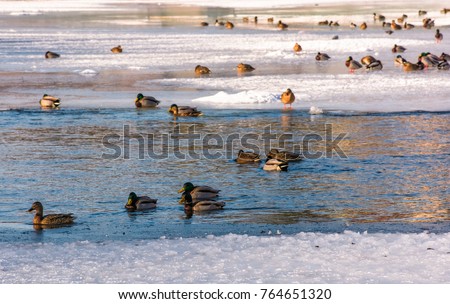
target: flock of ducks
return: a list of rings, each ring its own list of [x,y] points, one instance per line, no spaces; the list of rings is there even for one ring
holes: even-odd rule
[[[206,211],[224,209],[225,203],[217,200],[220,191],[209,186],[195,186],[190,182],[186,182],[178,192],[182,193],[179,203],[184,205],[184,210],[188,215],[195,211]],[[398,54],[394,61],[396,65],[402,65],[404,71],[412,71],[419,70],[429,67],[435,67],[446,70],[450,68],[449,63],[450,55],[444,53],[440,56],[425,52],[419,55],[417,63],[411,63]],[[49,214],[44,216],[43,205],[39,202],[34,202],[28,212],[35,212],[32,224],[47,227],[55,227],[72,224],[75,218],[72,214]],[[263,169],[267,171],[287,171],[289,162],[303,160],[302,156],[296,153],[271,149],[264,164]],[[146,196],[137,196],[135,192],[131,192],[124,207],[128,210],[145,210],[157,208],[157,199]],[[364,67],[368,70],[380,70],[384,67],[381,62],[372,56],[365,56],[358,62],[349,55],[345,63],[350,72]],[[386,17],[373,12],[373,20],[383,22],[382,27],[390,27],[388,34],[403,29],[411,29],[415,26],[406,22],[407,16],[403,15],[399,18],[389,23],[385,22]],[[174,116],[187,116],[196,117],[204,114],[195,107],[172,105],[168,111]],[[262,159],[258,153],[240,150],[235,161],[239,164],[259,164]],[[151,96],[145,96],[140,92],[134,101],[136,108],[155,108],[162,102]],[[57,108],[60,104],[60,98],[44,94],[39,103],[42,108]],[[291,110],[295,100],[295,96],[290,88],[281,94],[280,100],[285,110],[288,105]],[[250,64],[239,63],[236,68],[239,73],[247,73],[256,70]],[[197,65],[193,71],[198,75],[206,75],[212,72],[207,66]],[[231,21],[224,22],[216,20],[215,26],[224,26],[229,29],[235,28]],[[330,56],[324,53],[318,52],[315,58],[318,62],[329,60]],[[340,26],[339,22],[326,20],[317,23],[321,26]],[[423,21],[423,27],[428,29],[434,27],[434,21],[426,17]],[[407,50],[402,46],[395,44],[392,49],[392,53],[402,53]],[[438,28],[435,34],[436,43],[440,43],[444,37]],[[59,54],[49,51],[45,53],[45,58],[60,58]],[[122,53],[124,49],[119,45],[111,49],[111,53]],[[289,27],[280,20],[277,24],[278,28],[283,30]],[[301,46],[297,42],[293,48],[296,53],[303,51]],[[366,30],[368,26],[365,22],[359,26],[360,30]],[[428,12],[420,10],[418,16],[424,16]],[[255,24],[259,21],[256,15],[252,20]],[[242,22],[249,23],[249,18],[245,17]],[[450,9],[443,9],[441,13],[448,13]],[[208,22],[202,22],[200,26],[208,26]],[[349,27],[354,28],[358,26],[352,22]],[[273,23],[273,18],[268,18],[268,23]]]

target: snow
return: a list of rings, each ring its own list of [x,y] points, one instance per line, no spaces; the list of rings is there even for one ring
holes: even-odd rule
[[[217,237],[212,235],[202,238],[146,240],[129,243],[115,242],[94,243],[86,241],[61,244],[43,243],[21,245],[15,244],[3,244],[0,250],[0,283],[7,283],[192,283],[215,283],[219,284],[236,283],[265,283],[270,284],[321,283],[450,283],[450,233],[436,235],[431,233],[407,234],[360,233],[347,231],[340,234],[304,233],[287,236],[274,233],[269,236],[252,236],[231,234]]]

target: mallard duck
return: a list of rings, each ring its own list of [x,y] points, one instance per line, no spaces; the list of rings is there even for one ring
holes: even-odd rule
[[[302,51],[302,47],[297,43],[296,42],[293,48],[294,52],[300,52]]]
[[[277,25],[277,28],[283,30],[288,28],[288,26],[285,22],[284,24],[280,19]]]
[[[339,38],[339,36],[338,35],[334,35],[332,38],[332,40],[338,40]]]
[[[450,9],[449,8],[445,8],[440,11],[442,14],[448,14],[446,13],[450,12]]]
[[[201,22],[200,25],[204,27],[209,26],[209,23],[207,22]]]
[[[195,202],[203,200],[208,200],[215,199],[220,191],[209,186],[195,186],[190,182],[186,182],[180,190],[178,190],[178,193],[183,193],[181,192],[189,193],[194,201]],[[182,196],[180,203],[181,203],[185,202],[186,198],[186,196]]]
[[[441,31],[438,29],[436,29],[435,37],[436,41],[436,43],[440,43],[443,39],[443,34],[439,32]]]
[[[405,60],[401,55],[397,55],[394,60],[394,64],[397,65],[403,65],[404,60]]]
[[[62,225],[72,224],[75,218],[72,214],[49,214],[45,216],[43,214],[43,206],[40,202],[36,201],[32,205],[28,212],[36,211],[36,213],[33,219],[33,224],[36,225],[49,225],[53,226]]]
[[[443,52],[439,58],[441,60],[445,60],[450,61],[450,55]]]
[[[373,13],[374,19],[374,20],[383,21],[385,20],[385,16],[375,13]]]
[[[269,17],[267,20],[268,23],[273,23],[274,22],[274,18],[273,17]]]
[[[244,152],[243,150],[239,150],[236,162],[240,164],[245,164],[258,162],[260,161],[260,157],[259,154],[252,152]]]
[[[264,170],[269,171],[287,171],[288,167],[288,162],[272,158],[267,160],[263,168]]]
[[[217,18],[215,21],[215,26],[223,26],[226,24],[224,22],[220,21],[219,22]]]
[[[46,108],[54,108],[59,107],[60,103],[60,99],[56,97],[51,96],[46,94],[44,94],[42,98],[41,98],[39,102],[41,107]]]
[[[129,195],[128,200],[124,207],[129,210],[143,210],[152,209],[156,208],[157,204],[157,199],[153,199],[147,196],[142,196],[138,197],[135,192],[131,192]]]
[[[249,18],[247,17],[243,17],[243,20],[242,18],[243,23],[248,23],[249,22]]]
[[[358,62],[354,60],[353,60],[352,56],[349,56],[345,63],[345,64],[348,68],[351,73],[352,73],[357,69],[363,68],[362,67],[362,65]]]
[[[256,69],[254,68],[250,65],[249,64],[239,63],[237,66],[237,71],[240,72],[250,72]]]
[[[281,98],[281,102],[282,102],[284,106],[284,110],[289,103],[291,110],[292,108],[292,104],[295,100],[295,96],[293,92],[289,88],[284,92],[282,93]]]
[[[325,21],[319,21],[318,24],[320,26],[328,26],[329,24],[328,20],[323,20]]]
[[[448,70],[450,69],[450,65],[446,59],[443,59],[437,66],[438,69],[441,70]]]
[[[373,56],[369,55],[368,55],[366,56],[365,56],[360,60],[363,65],[368,65],[376,61],[376,60]]]
[[[377,70],[382,70],[383,68],[383,66],[380,60],[376,60],[370,63],[371,64],[366,65],[366,70],[374,71]]]
[[[211,72],[209,68],[205,66],[197,65],[195,68],[195,74],[200,75],[206,74],[210,74]]]
[[[212,200],[207,200],[193,201],[193,199],[190,193],[186,191],[183,193],[184,199],[184,209],[186,213],[188,213],[194,211],[207,211],[223,209],[225,205],[225,204],[226,203]]]
[[[403,71],[407,72],[419,70],[421,70],[424,68],[419,64],[415,64],[408,61],[404,59],[403,60]]]
[[[357,25],[355,23],[351,22],[349,27],[352,29],[356,29],[357,27]]]
[[[299,161],[303,159],[304,158],[300,155],[302,154],[286,151],[280,151],[277,149],[272,148],[267,155],[268,159],[276,159],[282,161],[288,161],[286,162],[293,161]]]
[[[424,52],[419,55],[418,60],[423,63],[425,67],[434,67],[438,65],[440,61],[440,58],[437,56],[428,52]]]
[[[392,47],[392,52],[395,53],[403,53],[406,49],[405,47],[395,44],[393,48]]]
[[[396,23],[395,20],[392,20],[392,21],[390,26],[392,30],[401,30],[402,28],[402,26]]]
[[[359,26],[361,30],[366,30],[367,29],[367,25],[366,22],[364,22]]]
[[[340,25],[338,21],[333,21],[335,22],[332,21],[331,20],[329,24],[330,28],[332,26],[340,26]]]
[[[318,52],[316,56],[315,55],[315,60],[318,61],[325,61],[330,59],[330,56],[328,54],[324,53]]]
[[[405,21],[406,18],[407,20],[408,16],[404,14],[400,17],[398,19],[397,17],[397,22],[402,23]]]
[[[389,35],[393,34],[393,31],[392,30],[388,30],[384,32],[387,33]]]
[[[45,54],[45,58],[49,59],[50,58],[59,58],[60,56],[59,54],[49,51],[48,50]]]
[[[418,13],[419,16],[422,16],[427,14],[427,11],[423,10],[419,10]]]
[[[427,29],[430,29],[435,26],[435,21],[429,18],[426,18],[422,20],[423,24],[423,27]]]
[[[234,28],[234,24],[231,22],[227,21],[225,24],[225,27],[228,29],[233,29]]]
[[[203,115],[204,114],[200,111],[198,111],[196,107],[184,106],[177,106],[176,104],[172,104],[170,107],[168,112],[172,113],[174,117],[175,116],[190,116],[195,117]]]
[[[410,30],[416,27],[412,24],[405,22],[403,26],[405,29]]]
[[[382,25],[382,27],[391,27],[391,23],[387,22],[383,22]]]
[[[257,24],[258,22],[258,18],[256,15],[254,18],[254,23]]]
[[[142,107],[146,108],[155,107],[159,105],[160,101],[151,96],[145,96],[141,93],[140,92],[137,96],[136,100],[135,98],[135,103],[136,107],[140,108]]]
[[[122,49],[121,45],[116,46],[118,47],[113,47],[111,50],[112,53],[122,53],[123,50]]]

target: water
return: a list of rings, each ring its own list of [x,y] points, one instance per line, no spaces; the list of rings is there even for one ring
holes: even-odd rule
[[[392,44],[401,43],[409,49],[403,56],[411,60],[423,51],[448,52],[449,39],[438,45],[431,39],[433,32],[419,28],[389,36],[374,22],[365,33],[342,27],[338,29],[318,28],[315,21],[331,17],[342,22],[364,20],[372,15],[373,7],[363,8],[350,17],[342,7],[325,10],[323,14],[302,9],[269,11],[292,24],[290,31],[281,32],[262,21],[257,26],[240,24],[241,17],[258,11],[235,11],[230,9],[182,8],[178,10],[138,10],[131,5],[122,12],[94,13],[53,13],[56,19],[48,18],[48,13],[29,16],[5,15],[0,27],[0,76],[2,91],[0,102],[0,181],[0,242],[54,242],[155,239],[161,237],[186,237],[232,233],[258,235],[280,232],[290,235],[301,231],[340,232],[347,229],[389,232],[449,232],[449,167],[449,72],[434,70],[408,74],[393,65]],[[269,131],[277,138],[271,144],[278,148],[284,138],[285,149],[323,154],[319,157],[290,164],[288,172],[270,173],[262,170],[262,165],[238,165],[233,161],[239,148],[258,149],[263,156],[269,149],[263,138]],[[187,181],[221,189],[220,200],[227,203],[223,211],[186,216],[178,202],[178,189]],[[75,226],[46,231],[33,231],[32,215],[25,212],[35,200],[41,201],[48,213],[74,213],[77,217]],[[343,63],[349,54],[359,58],[368,54],[381,58],[385,67],[381,72],[348,74]],[[123,206],[130,191],[159,199],[158,209],[146,212],[126,212]],[[206,114],[202,117],[173,120],[167,113],[168,105],[173,103],[197,105]],[[153,95],[163,101],[160,110],[136,110],[132,102],[138,91]],[[247,140],[222,149],[214,146],[214,141],[207,142],[210,154],[219,153],[216,160],[201,153],[202,139],[210,137],[225,143],[232,135]],[[62,97],[61,110],[39,110],[37,102],[44,92]],[[287,87],[292,88],[298,98],[293,111],[282,111],[277,97]],[[213,21],[217,17],[234,20],[237,26],[232,32],[214,27],[201,28],[197,25],[203,20]],[[252,63],[258,69],[251,75],[238,77],[234,68],[240,61]],[[195,65],[204,62],[213,69],[212,77],[195,77],[192,72]],[[105,159],[116,152],[102,143],[119,135],[120,158]],[[177,145],[163,138],[184,138],[189,130],[200,139],[194,146],[184,139]],[[325,139],[332,131],[331,141],[341,134],[346,136],[331,155]],[[167,157],[150,157],[148,145],[152,135],[157,154],[167,148]],[[333,58],[327,63],[316,63],[313,59],[317,51],[328,52]],[[43,54],[49,49],[63,54],[59,60],[43,60]],[[305,50],[299,56],[292,53],[292,45],[298,40]],[[108,49],[119,44],[124,47],[124,54],[112,55]],[[324,115],[309,115],[311,105],[323,109]],[[306,151],[302,141],[315,135]],[[411,15],[411,22],[421,23],[419,17]],[[340,35],[339,41],[330,40],[335,33]],[[391,8],[390,14],[398,15],[399,9]],[[444,26],[449,20],[443,17],[438,19]],[[121,139],[127,130],[132,138]],[[438,12],[430,12],[431,16],[440,17]],[[189,155],[181,160],[176,154]],[[175,134],[178,127],[182,135]]]

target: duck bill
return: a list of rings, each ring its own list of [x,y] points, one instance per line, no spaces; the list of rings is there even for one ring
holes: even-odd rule
[[[35,209],[31,208],[28,210],[27,211],[27,212],[31,212]]]
[[[128,207],[132,206],[132,199],[128,199],[127,204],[124,206]]]
[[[181,193],[185,191],[185,188],[183,187],[177,191],[179,192],[177,193]]]

